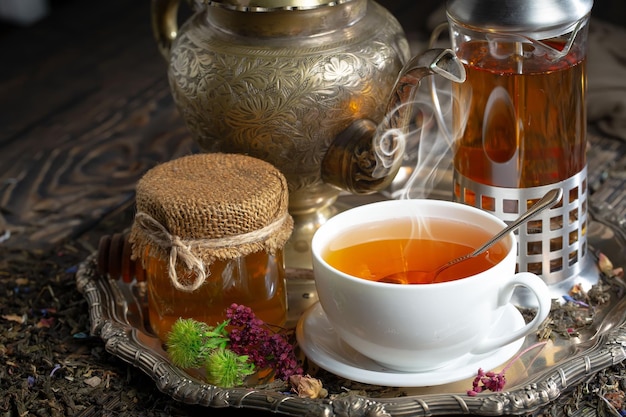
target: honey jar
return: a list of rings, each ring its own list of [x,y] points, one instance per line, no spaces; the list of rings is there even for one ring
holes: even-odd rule
[[[132,246],[132,257],[141,261],[145,271],[150,327],[159,338],[165,341],[173,323],[180,318],[192,318],[214,326],[226,319],[224,310],[233,303],[242,304],[252,308],[257,317],[271,325],[282,326],[287,318],[287,300],[283,248],[293,229],[293,221],[288,212],[288,192],[286,178],[272,165],[259,159],[241,154],[204,153],[183,157],[158,165],[147,172],[138,182],[136,190],[136,212],[129,239]]]

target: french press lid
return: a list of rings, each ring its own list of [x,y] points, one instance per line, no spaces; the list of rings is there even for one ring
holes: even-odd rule
[[[574,31],[579,21],[589,14],[592,8],[593,0],[447,0],[447,14],[449,19],[456,24],[472,27],[480,31],[522,34],[537,39],[546,39],[559,36]]]

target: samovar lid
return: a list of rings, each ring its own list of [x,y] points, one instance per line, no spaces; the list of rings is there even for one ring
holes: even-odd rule
[[[246,11],[259,11],[282,10],[290,10],[313,9],[318,7],[335,5],[349,2],[355,0],[205,0],[207,4],[215,6],[223,7],[235,10]]]
[[[476,28],[483,31],[489,31],[509,33],[520,33],[536,39],[544,39],[558,36],[573,30],[578,21],[590,13],[593,5],[593,0],[447,0],[447,15],[455,23]]]

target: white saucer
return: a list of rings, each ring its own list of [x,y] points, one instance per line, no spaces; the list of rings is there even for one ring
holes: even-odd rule
[[[436,370],[424,372],[404,372],[388,369],[357,352],[340,339],[329,322],[319,302],[317,302],[305,311],[297,324],[296,333],[298,344],[308,359],[320,367],[337,375],[358,382],[382,386],[401,387],[421,387],[447,384],[476,376],[479,367],[486,371],[491,370],[504,363],[515,355],[524,343],[524,338],[494,351],[477,355],[467,354]],[[494,334],[523,327],[525,323],[521,314],[515,306],[509,304],[493,331]]]

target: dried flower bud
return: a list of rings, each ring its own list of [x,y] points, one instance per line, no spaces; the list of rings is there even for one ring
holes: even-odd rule
[[[310,399],[324,398],[328,395],[328,391],[322,386],[322,382],[318,379],[316,379],[308,375],[305,376],[301,375],[293,375],[289,377],[289,381],[292,386],[293,391],[301,398],[312,398]]]
[[[210,327],[204,323],[190,319],[178,319],[172,327],[167,340],[167,349],[171,359],[174,364],[183,368],[200,367],[204,359],[204,347],[205,339],[204,334]]]
[[[601,271],[601,272],[610,277],[613,276],[613,272],[614,268],[613,264],[607,256],[600,252],[598,262],[598,266]]]
[[[254,364],[248,363],[248,357],[244,355],[238,355],[230,350],[222,348],[217,348],[211,352],[207,358],[205,365],[207,376],[207,382],[224,387],[231,387],[243,385],[245,378],[255,372],[254,368]]]

